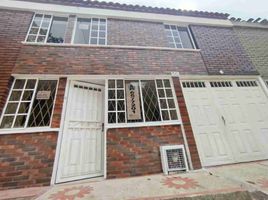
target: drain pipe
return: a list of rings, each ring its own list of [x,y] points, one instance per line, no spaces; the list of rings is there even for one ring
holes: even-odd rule
[[[176,97],[177,101],[177,105],[179,113],[179,118],[181,122],[181,130],[182,134],[185,147],[186,153],[188,159],[187,159],[188,161],[190,171],[191,170],[193,170],[193,165],[191,156],[189,147],[187,139],[185,130],[183,121],[181,115],[180,109],[178,101],[178,100]],[[173,72],[171,73],[172,77],[172,82],[173,86],[175,86],[173,80],[174,79],[178,79],[181,89],[181,93],[182,91],[182,87],[179,77],[179,72]],[[175,90],[174,93],[176,94]]]

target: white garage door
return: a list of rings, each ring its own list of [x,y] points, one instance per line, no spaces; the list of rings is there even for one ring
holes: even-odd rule
[[[189,114],[197,145],[201,160],[203,166],[207,166],[239,162],[268,159],[268,99],[261,87],[256,80],[233,80],[231,81],[182,81],[183,90]]]

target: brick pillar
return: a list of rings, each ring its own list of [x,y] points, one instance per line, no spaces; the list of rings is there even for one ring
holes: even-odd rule
[[[65,36],[65,43],[71,43],[72,39],[73,32],[75,23],[76,17],[75,15],[70,15],[69,17],[67,26]]]
[[[179,78],[177,77],[172,77],[173,81],[176,95],[180,111],[181,116],[182,118],[182,122],[183,122],[186,135],[187,142],[189,147],[189,149],[191,156],[193,167],[195,169],[200,169],[201,167],[201,163],[197,148],[190,120],[186,105],[182,90]]]
[[[51,127],[54,128],[59,128],[60,126],[62,110],[64,101],[64,97],[65,91],[66,86],[67,78],[60,78],[59,80],[57,93],[56,100],[55,102],[53,115]]]

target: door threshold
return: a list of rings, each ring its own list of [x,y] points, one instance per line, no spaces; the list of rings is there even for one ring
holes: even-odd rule
[[[55,185],[63,185],[76,184],[92,182],[99,182],[105,180],[104,176],[102,176],[104,175],[90,178],[85,178],[77,180],[66,181],[58,183],[55,183]]]

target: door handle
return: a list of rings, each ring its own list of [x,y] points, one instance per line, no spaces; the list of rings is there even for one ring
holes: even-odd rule
[[[222,119],[225,126],[226,122],[224,116],[221,116]]]

